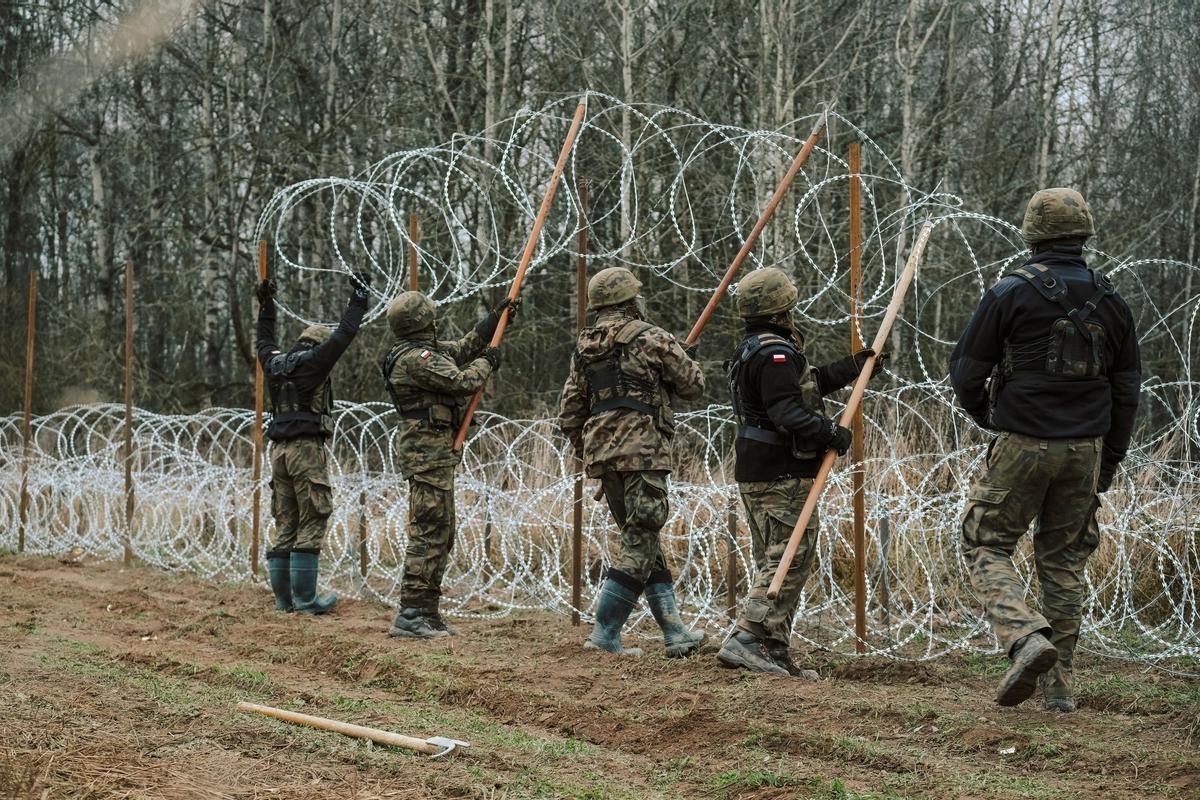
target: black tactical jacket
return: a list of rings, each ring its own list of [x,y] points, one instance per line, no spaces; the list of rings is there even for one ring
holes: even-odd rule
[[[768,481],[787,476],[810,478],[816,476],[837,424],[826,415],[820,398],[843,387],[859,374],[852,356],[819,367],[811,367],[800,348],[774,343],[762,348],[737,370],[736,389],[738,397],[736,413],[747,425],[779,433],[787,440],[786,444],[771,444],[741,435],[735,441],[735,479],[740,482]],[[748,324],[738,354],[752,337],[766,334],[792,338],[792,331],[781,325]]]
[[[311,348],[313,356],[296,367],[290,377],[301,397],[310,398],[323,387],[337,361],[355,337],[366,309],[366,301],[352,296],[339,324],[329,339],[320,345],[295,344],[289,353]],[[257,322],[256,347],[258,358],[269,378],[268,365],[272,358],[280,354],[275,337],[276,309],[273,301],[262,305]],[[323,436],[329,433],[323,429],[319,415],[314,414],[280,421],[273,418],[267,430],[268,437],[275,441],[305,436]]]
[[[1087,321],[1103,327],[1102,367],[1098,376],[1076,377],[1048,374],[1043,367],[1055,323],[1066,318],[1063,307],[1047,299],[1023,277],[1008,275],[987,291],[950,357],[950,379],[963,409],[982,427],[1047,439],[1104,437],[1103,467],[1111,471],[1124,457],[1129,444],[1140,392],[1141,368],[1137,336],[1131,312],[1118,293],[1103,297]],[[1066,282],[1068,303],[1079,309],[1096,293],[1096,284],[1078,246],[1056,245],[1033,256],[1028,263],[1048,267],[1056,279]],[[1006,347],[1010,364],[1017,353],[1017,372],[1002,380],[991,413],[986,381],[996,365],[1004,365]]]

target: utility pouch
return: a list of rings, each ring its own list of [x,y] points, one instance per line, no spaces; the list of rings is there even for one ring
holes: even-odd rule
[[[1106,339],[1106,332],[1103,326],[1095,322],[1086,322],[1084,326],[1091,336],[1085,337],[1079,329],[1070,319],[1062,318],[1053,323],[1051,331],[1051,339],[1046,362],[1046,373],[1050,375],[1077,378],[1093,378],[1104,374],[1103,345]]]

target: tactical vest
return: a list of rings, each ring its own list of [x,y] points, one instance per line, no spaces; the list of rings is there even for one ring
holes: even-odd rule
[[[1044,343],[1033,347],[1014,348],[1006,341],[1001,371],[1003,382],[1021,374],[1039,374],[1070,379],[1092,379],[1107,373],[1104,352],[1106,333],[1102,324],[1087,321],[1104,297],[1115,294],[1115,288],[1109,279],[1089,269],[1095,291],[1081,309],[1071,306],[1065,281],[1055,275],[1048,267],[1038,264],[1027,264],[1010,274],[1020,277],[1034,287],[1043,298],[1062,307],[1067,317],[1055,320]]]
[[[266,377],[274,422],[304,421],[315,422],[320,425],[322,433],[333,434],[333,395],[331,382],[328,378],[320,385],[304,392],[298,388],[292,377],[298,368],[312,359],[314,351],[308,349],[276,355],[267,362]]]
[[[619,329],[614,338],[614,347],[599,356],[585,356],[577,349],[574,355],[576,369],[586,377],[589,415],[621,409],[650,415],[663,433],[670,436],[674,430],[672,409],[665,399],[665,393],[660,381],[649,382],[634,374],[626,366],[626,356],[629,346],[655,326],[641,320],[631,320]]]
[[[780,347],[799,357],[804,363],[800,385],[801,399],[806,408],[826,416],[824,400],[817,383],[815,371],[808,366],[803,354],[793,341],[777,334],[763,333],[744,338],[739,344],[732,359],[727,364],[729,387],[735,417],[738,423],[737,437],[772,445],[790,448],[795,457],[803,460],[815,458],[823,454],[824,449],[810,448],[793,437],[780,433],[764,411],[760,417],[747,413],[744,401],[743,369],[759,352],[768,347]]]
[[[456,427],[461,424],[463,407],[467,399],[427,390],[415,385],[410,384],[398,389],[391,380],[392,373],[397,362],[405,354],[417,349],[428,349],[428,343],[409,341],[400,341],[383,356],[380,367],[385,387],[397,413],[401,418],[426,422],[435,427]]]

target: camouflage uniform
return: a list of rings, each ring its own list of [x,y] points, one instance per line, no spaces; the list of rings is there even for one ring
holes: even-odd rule
[[[320,551],[326,531],[328,518],[332,512],[332,491],[328,474],[326,450],[323,437],[305,436],[279,441],[273,444],[271,456],[272,476],[272,511],[276,526],[276,537],[271,548],[272,552],[289,552],[295,550]]]
[[[951,356],[950,379],[962,407],[982,426],[1000,432],[990,447],[984,471],[970,487],[962,525],[964,555],[972,581],[1000,643],[1013,662],[998,688],[996,702],[1012,706],[1030,697],[1040,681],[1049,710],[1073,711],[1071,672],[1085,589],[1083,574],[1087,559],[1100,542],[1095,513],[1129,444],[1140,391],[1140,357],[1131,313],[1111,282],[1087,269],[1082,242],[1095,231],[1089,208],[1077,191],[1058,188],[1038,191],[1028,204],[1021,233],[1034,251],[1028,262],[987,291]],[[1012,553],[1032,522],[1037,573],[1041,587],[1041,614],[1025,603],[1025,586],[1012,565]]]

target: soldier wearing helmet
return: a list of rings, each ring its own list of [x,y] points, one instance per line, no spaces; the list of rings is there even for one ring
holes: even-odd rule
[[[770,600],[766,594],[827,450],[844,454],[851,444],[851,432],[829,417],[822,397],[854,381],[873,351],[868,349],[822,366],[812,366],[804,352],[804,339],[790,317],[799,293],[784,271],[774,268],[754,270],[741,281],[736,292],[737,313],[745,322],[745,332],[729,363],[729,383],[734,413],[738,424],[735,448],[735,475],[751,529],[753,554],[757,571],[735,627],[717,655],[723,665],[815,681],[817,673],[796,667],[789,652],[791,629],[804,584],[811,571],[815,555],[817,519],[814,513],[777,598]]]
[[[455,341],[437,339],[437,308],[432,300],[419,291],[407,291],[394,298],[387,307],[386,317],[395,341],[381,362],[381,375],[398,417],[394,451],[398,468],[409,484],[410,529],[401,588],[400,607],[388,634],[397,638],[437,639],[457,633],[440,616],[442,581],[452,552],[456,530],[454,476],[462,455],[453,448],[453,438],[461,424],[467,403],[501,364],[499,349],[488,346],[504,310],[513,304],[506,298],[464,337]]]
[[[1071,676],[1084,594],[1083,570],[1100,537],[1095,514],[1129,445],[1140,390],[1141,372],[1137,335],[1130,310],[1109,280],[1089,269],[1082,253],[1085,240],[1096,233],[1090,209],[1081,194],[1066,187],[1038,190],[1028,203],[1020,233],[1032,251],[1025,264],[988,289],[951,355],[950,377],[961,406],[980,426],[997,432],[982,472],[970,488],[962,525],[964,552],[974,587],[983,602],[997,638],[1012,662],[995,695],[1000,705],[1016,705],[1032,695],[1040,682],[1047,710],[1074,711]],[[1010,556],[1035,519],[1034,550],[1042,591],[1041,614],[1026,606],[1023,580],[1017,575]]]
[[[332,506],[332,494],[325,451],[325,439],[333,433],[333,395],[330,373],[357,333],[366,308],[371,278],[366,272],[351,275],[352,295],[336,331],[320,325],[306,326],[291,349],[283,354],[275,341],[276,314],[274,281],[264,281],[258,286],[259,311],[256,346],[270,400],[272,416],[266,433],[272,442],[272,509],[276,525],[275,540],[266,555],[270,580],[278,611],[323,614],[336,604],[336,597],[319,597],[317,591],[319,556]]]
[[[588,284],[588,308],[598,313],[593,325],[581,331],[561,400],[559,426],[582,458],[587,475],[600,479],[606,500],[620,530],[620,549],[609,569],[594,612],[594,628],[584,647],[620,654],[641,655],[640,649],[621,647],[621,629],[643,593],[655,619],[662,631],[668,657],[682,657],[697,651],[705,633],[689,630],[683,623],[676,603],[672,576],[661,551],[659,536],[668,516],[668,479],[671,467],[671,443],[674,431],[672,395],[691,400],[702,396],[705,381],[699,366],[668,332],[646,321],[640,283],[630,270],[614,266],[598,272]]]

